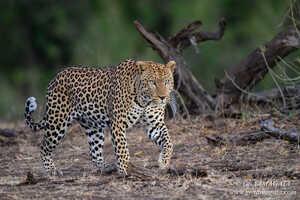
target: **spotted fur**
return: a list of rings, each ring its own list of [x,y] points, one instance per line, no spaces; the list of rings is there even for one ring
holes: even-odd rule
[[[167,168],[169,164],[173,148],[167,128],[164,122],[165,105],[169,102],[170,93],[173,89],[173,75],[176,63],[172,60],[166,65],[148,61],[142,61],[126,60],[115,67],[107,68],[86,68],[74,67],[68,68],[59,73],[50,83],[47,89],[46,98],[46,109],[43,120],[36,124],[32,118],[32,113],[36,110],[37,104],[34,97],[28,98],[25,105],[25,120],[27,125],[33,130],[37,130],[44,129],[45,132],[41,147],[41,157],[45,170],[52,175],[58,172],[51,157],[52,153],[65,135],[67,129],[71,124],[73,120],[77,120],[85,130],[90,148],[90,155],[93,162],[98,168],[103,169],[105,166],[103,155],[104,135],[104,128],[109,127],[111,131],[113,145],[119,173],[123,174],[127,174],[129,158],[129,153],[126,140],[126,129],[139,122],[145,125],[146,132],[148,136],[161,150],[158,161],[161,168]]]

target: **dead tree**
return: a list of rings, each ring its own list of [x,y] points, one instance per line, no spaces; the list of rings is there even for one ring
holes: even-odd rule
[[[157,51],[162,58],[166,63],[171,60],[176,61],[175,88],[189,101],[188,109],[193,111],[195,113],[202,113],[208,110],[213,110],[215,107],[215,101],[213,97],[207,92],[193,75],[187,66],[183,56],[182,51],[193,43],[197,43],[209,40],[219,40],[223,37],[225,29],[226,24],[223,18],[219,23],[219,30],[216,32],[208,32],[202,31],[194,32],[202,25],[201,21],[196,21],[181,30],[173,36],[168,39],[166,39],[158,33],[153,33],[147,30],[141,23],[136,20],[134,22],[138,30],[145,40],[151,45],[153,49]]]
[[[269,70],[268,68],[272,68],[276,66],[277,62],[291,53],[295,51],[299,48],[300,44],[300,37],[299,32],[300,24],[296,27],[298,28],[292,27],[287,30],[283,31],[278,34],[271,40],[261,47],[257,48],[252,52],[237,65],[231,68],[225,72],[225,76],[220,80],[216,82],[217,90],[214,92],[217,96],[218,107],[222,107],[234,103],[238,102],[239,99],[242,92],[241,90],[250,90],[258,83],[262,80]]]
[[[177,68],[175,76],[175,87],[187,101],[189,110],[196,114],[219,109],[238,102],[243,90],[251,90],[268,73],[269,69],[275,67],[278,60],[283,58],[296,50],[300,45],[300,32],[299,34],[300,25],[291,27],[286,30],[281,32],[263,46],[256,49],[252,52],[237,65],[227,70],[224,77],[220,80],[216,80],[216,89],[213,94],[209,94],[196,79],[188,68],[181,52],[187,47],[208,40],[219,40],[223,38],[226,25],[225,20],[221,19],[219,23],[219,30],[215,32],[196,31],[201,25],[200,21],[193,22],[168,39],[166,39],[158,33],[149,32],[140,22],[134,21],[137,29],[143,37],[162,58],[166,62],[173,60],[177,62]]]

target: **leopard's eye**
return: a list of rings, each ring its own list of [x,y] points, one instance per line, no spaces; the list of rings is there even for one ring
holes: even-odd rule
[[[156,82],[154,80],[150,80],[151,84],[155,86],[156,88]]]
[[[170,81],[168,78],[165,82],[165,85],[167,85],[171,82]]]

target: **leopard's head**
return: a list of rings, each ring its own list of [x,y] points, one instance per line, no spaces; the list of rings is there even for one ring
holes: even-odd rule
[[[173,76],[176,65],[175,61],[170,61],[165,65],[149,61],[137,61],[136,64],[139,69],[140,73],[137,83],[138,99],[142,104],[147,104],[151,103],[158,106],[164,106],[169,101],[170,97],[170,93],[173,89],[174,85],[174,80]]]

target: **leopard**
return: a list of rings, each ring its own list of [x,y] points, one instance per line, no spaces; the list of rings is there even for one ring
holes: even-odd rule
[[[46,91],[45,102],[45,110],[42,119],[37,123],[33,118],[33,113],[37,108],[37,101],[35,97],[30,97],[26,100],[24,113],[26,125],[34,131],[44,130],[40,148],[40,155],[44,169],[48,175],[52,176],[57,175],[63,175],[62,171],[57,168],[53,160],[52,155],[57,146],[62,140],[73,121],[77,121],[83,129],[87,137],[89,146],[89,152],[92,162],[101,172],[107,165],[104,159],[103,151],[104,141],[104,129],[107,128],[110,132],[115,157],[116,161],[115,165],[119,174],[124,175],[128,175],[128,166],[130,159],[129,151],[126,136],[126,130],[137,124],[142,124],[148,137],[160,150],[158,161],[158,165],[160,169],[168,169],[170,166],[170,161],[173,150],[173,145],[165,121],[165,108],[170,99],[170,94],[174,88],[174,73],[176,66],[176,61],[168,61],[167,65],[151,61],[138,61],[131,59],[127,59],[119,64],[111,67],[84,67],[80,66],[68,67],[57,73],[55,77],[49,84]]]

